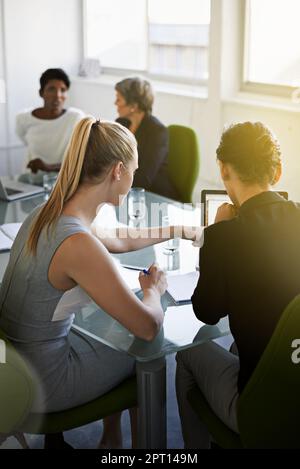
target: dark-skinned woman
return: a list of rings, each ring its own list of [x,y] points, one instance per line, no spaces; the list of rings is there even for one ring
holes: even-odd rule
[[[18,113],[16,121],[16,132],[20,139],[24,142],[28,149],[27,160],[28,162],[27,167],[31,170],[32,174],[24,174],[19,178],[25,182],[30,182],[36,184],[42,184],[43,176],[46,173],[59,171],[63,157],[69,143],[71,135],[75,126],[84,116],[83,112],[74,108],[66,108],[65,104],[70,86],[70,80],[67,74],[61,69],[47,69],[42,75],[40,79],[40,87],[39,94],[44,102],[42,107],[28,110]]]

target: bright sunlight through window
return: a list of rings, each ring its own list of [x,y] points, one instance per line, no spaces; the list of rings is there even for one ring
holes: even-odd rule
[[[210,0],[151,0],[89,0],[85,0],[86,10],[86,57],[99,59],[103,67],[144,71],[159,76],[184,79],[201,80],[207,80],[208,76],[210,7]]]
[[[299,87],[300,83],[300,30],[299,26],[300,12],[300,0],[248,0],[247,10],[246,49],[245,81],[264,84],[291,86]]]

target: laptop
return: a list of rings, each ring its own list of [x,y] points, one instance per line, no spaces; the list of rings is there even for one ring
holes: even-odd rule
[[[208,226],[214,223],[215,217],[218,209],[222,204],[227,203],[233,204],[225,190],[203,190],[201,193],[201,222],[202,226]],[[288,200],[288,192],[278,191],[278,194]]]
[[[45,192],[43,187],[31,185],[29,184],[7,179],[7,180],[0,180],[0,199],[7,201],[13,201],[27,197],[39,194]]]

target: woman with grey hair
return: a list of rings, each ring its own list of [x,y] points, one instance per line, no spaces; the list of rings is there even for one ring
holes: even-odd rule
[[[134,176],[133,186],[138,187],[142,187],[152,192],[177,200],[178,196],[177,192],[170,179],[168,172],[168,153],[169,149],[168,130],[157,118],[152,115],[152,108],[154,100],[154,96],[151,84],[147,81],[137,77],[125,79],[117,83],[115,87],[116,93],[116,99],[115,103],[119,117],[117,121],[129,129],[135,135],[138,145],[139,163],[139,167]]]

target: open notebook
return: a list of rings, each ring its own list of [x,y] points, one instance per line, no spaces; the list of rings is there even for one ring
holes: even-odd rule
[[[21,223],[7,223],[9,224],[4,224],[0,226],[0,252],[5,251],[9,251],[11,248],[14,240],[17,235],[19,230],[21,226]]]

